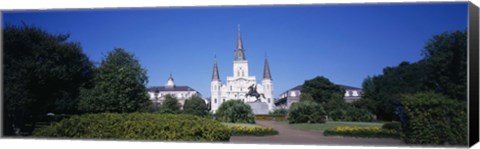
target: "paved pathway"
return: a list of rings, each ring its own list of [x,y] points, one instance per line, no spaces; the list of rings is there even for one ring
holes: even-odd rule
[[[277,123],[273,121],[256,121],[257,124],[262,126],[271,127],[278,131],[279,135],[258,137],[254,136],[232,136],[230,140],[231,143],[237,143],[260,144],[300,144],[311,145],[315,144],[320,145],[360,145],[391,146],[400,146],[404,145],[401,140],[395,139],[388,139],[366,138],[343,137],[331,136],[323,136],[323,132],[313,131],[307,131],[295,129],[291,128],[286,125]]]

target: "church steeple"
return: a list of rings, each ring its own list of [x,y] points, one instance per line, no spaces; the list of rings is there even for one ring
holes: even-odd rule
[[[270,71],[268,62],[266,57],[265,58],[264,70],[263,77],[264,81],[266,79],[272,80],[271,74]]]
[[[218,68],[216,60],[216,54],[214,57],[215,59],[213,72],[212,77],[212,81],[220,81],[219,72],[218,73]]]
[[[174,80],[171,73],[170,72],[170,77],[169,77],[165,86],[168,88],[174,88],[175,87]]]
[[[245,51],[243,47],[243,44],[240,31],[240,25],[238,25],[237,38],[237,47],[235,51],[235,61],[242,60],[246,60],[245,55]]]

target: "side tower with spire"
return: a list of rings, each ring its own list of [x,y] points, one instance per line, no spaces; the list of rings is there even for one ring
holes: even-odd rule
[[[269,66],[268,61],[266,56],[265,58],[264,67],[263,78],[262,82],[264,95],[267,101],[268,107],[269,105],[269,110],[273,110],[275,106],[274,104],[273,97],[273,82]]]

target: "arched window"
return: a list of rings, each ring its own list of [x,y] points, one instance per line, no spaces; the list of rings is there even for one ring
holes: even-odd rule
[[[224,98],[222,102],[225,102],[225,100]]]

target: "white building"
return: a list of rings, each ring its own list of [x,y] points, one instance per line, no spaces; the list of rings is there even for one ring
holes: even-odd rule
[[[297,86],[286,91],[281,94],[278,100],[275,101],[275,104],[278,108],[289,109],[293,103],[299,102],[302,88],[304,86],[300,85]],[[357,100],[361,99],[363,92],[361,88],[338,84],[335,84],[340,87],[345,91],[344,98],[342,98],[346,101],[344,102],[351,103]]]
[[[242,37],[241,39],[240,29],[238,29],[237,38],[237,46],[234,52],[233,71],[233,76],[228,76],[226,80],[226,84],[222,84],[219,76],[217,62],[214,63],[214,66],[211,84],[211,109],[214,113],[222,103],[229,100],[241,100],[246,103],[249,102],[253,102],[257,99],[254,97],[246,97],[247,92],[249,91],[248,87],[252,85],[256,85],[258,93],[263,94],[265,98],[260,97],[261,101],[268,105],[268,110],[271,111],[274,109],[273,92],[273,85],[268,63],[266,58],[265,58],[263,79],[261,84],[258,84],[255,76],[250,76],[249,72],[248,61],[246,60],[245,49],[243,48]]]
[[[148,93],[151,101],[156,105],[161,105],[165,99],[165,96],[170,94],[178,99],[179,103],[183,106],[185,100],[193,96],[194,95],[201,97],[201,94],[197,91],[188,86],[177,86],[174,84],[174,80],[171,74],[170,73],[170,77],[169,77],[165,86],[155,86],[148,88]]]

